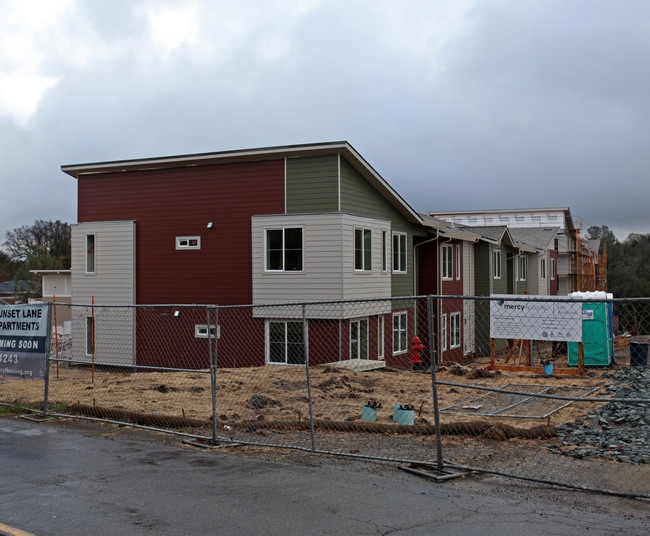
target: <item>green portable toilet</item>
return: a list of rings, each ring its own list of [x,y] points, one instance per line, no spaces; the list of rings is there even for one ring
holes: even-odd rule
[[[584,366],[610,366],[613,362],[613,337],[612,304],[596,300],[612,299],[613,295],[603,292],[574,292],[569,296],[593,301],[583,302],[582,329],[582,339],[584,350]],[[579,343],[570,341],[568,346],[569,354],[569,366],[578,366],[579,354]]]

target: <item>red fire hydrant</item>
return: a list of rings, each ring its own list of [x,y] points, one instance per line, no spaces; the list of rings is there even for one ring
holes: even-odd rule
[[[411,362],[413,370],[419,370],[423,367],[423,362],[420,354],[424,347],[418,336],[414,336],[411,342],[413,349],[413,357]]]

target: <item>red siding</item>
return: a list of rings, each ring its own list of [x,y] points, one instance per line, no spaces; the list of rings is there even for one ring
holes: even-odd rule
[[[284,160],[256,162],[92,175],[78,178],[78,222],[136,220],[136,302],[142,304],[167,303],[189,303],[246,304],[252,302],[251,216],[258,214],[284,214]],[[201,250],[175,250],[175,236],[201,236]],[[208,222],[213,222],[213,229],[207,229]]]
[[[557,295],[557,252],[553,250],[550,253],[550,258],[554,259],[556,273],[554,278],[550,280],[550,295],[554,296]],[[551,271],[550,260],[549,265],[547,269],[547,277],[551,278]]]

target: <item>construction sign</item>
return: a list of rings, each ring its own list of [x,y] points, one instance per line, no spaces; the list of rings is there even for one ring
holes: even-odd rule
[[[535,296],[491,295],[495,299],[490,302],[490,337],[496,339],[546,340],[551,341],[563,341],[582,342],[582,322],[583,316],[582,303],[567,297],[547,296]],[[550,301],[531,301],[541,299]]]
[[[47,352],[49,317],[49,304],[31,304],[29,305],[14,305],[0,306],[0,376],[8,376],[28,378],[45,378],[46,368],[45,360]]]

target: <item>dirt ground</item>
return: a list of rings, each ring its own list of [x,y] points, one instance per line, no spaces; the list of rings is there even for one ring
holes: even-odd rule
[[[112,372],[98,367],[52,366],[48,391],[50,404],[78,404],[158,415],[210,420],[212,412],[210,376],[207,372]],[[310,368],[314,418],[340,422],[361,422],[362,407],[370,401],[381,405],[377,412],[377,423],[393,424],[393,404],[408,404],[415,407],[415,424],[433,424],[432,380],[429,372],[417,372],[385,368],[362,372],[325,366]],[[293,366],[267,366],[254,368],[220,369],[217,374],[216,385],[217,416],[220,422],[235,424],[242,421],[303,422],[309,418],[308,394],[305,368]],[[438,381],[461,383],[470,386],[504,387],[508,384],[525,385],[508,387],[514,390],[529,390],[528,384],[553,387],[547,394],[580,396],[586,391],[566,388],[574,387],[599,389],[589,396],[602,396],[607,379],[603,370],[588,370],[583,376],[550,376],[528,371],[486,371],[484,361],[467,366],[455,365],[440,367],[437,376]],[[593,408],[594,403],[575,402],[544,418],[535,418],[566,402],[535,399],[538,407],[530,408],[520,417],[488,417],[475,414],[488,408],[487,399],[473,400],[487,392],[458,386],[438,385],[439,406],[441,410],[459,403],[461,413],[441,413],[442,423],[489,420],[518,427],[531,427],[543,424],[562,424],[584,416]],[[42,402],[43,381],[0,378],[0,401]]]

